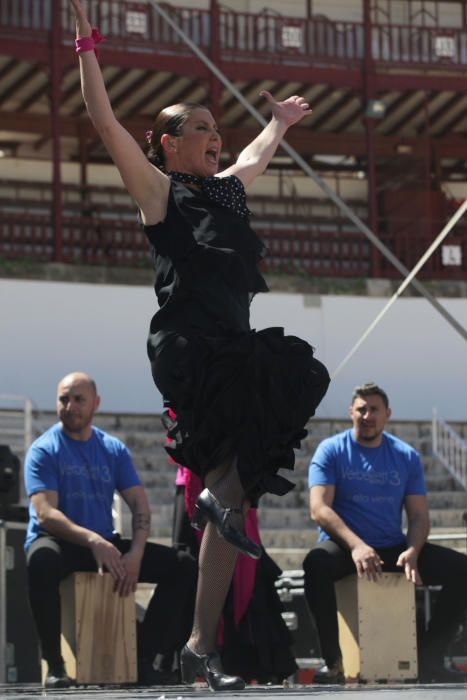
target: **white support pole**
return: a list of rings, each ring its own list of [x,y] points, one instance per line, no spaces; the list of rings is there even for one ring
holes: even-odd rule
[[[280,144],[285,151],[336,205],[394,266],[403,275],[408,275],[409,271],[351,209],[345,203],[291,146],[283,139]],[[263,116],[250,104],[231,82],[185,33],[178,26],[156,0],[148,0],[154,9],[195,54],[222,83],[240,102],[251,115],[264,127],[267,123]],[[417,291],[429,301],[432,305],[459,334],[467,341],[467,331],[438,301],[421,282],[414,278],[410,281]]]
[[[334,371],[331,378],[335,378],[351,358],[363,342],[384,316],[389,309],[401,295],[421,268],[425,263],[434,251],[442,242],[457,222],[464,214],[467,209],[467,200],[465,200],[430,246],[422,257],[405,279],[391,298],[385,305],[364,333]]]
[[[432,455],[437,457],[438,452],[437,419],[437,410],[434,406],[432,413]]]

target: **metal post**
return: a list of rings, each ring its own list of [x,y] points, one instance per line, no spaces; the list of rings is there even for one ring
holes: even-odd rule
[[[24,401],[24,453],[26,453],[28,449],[32,442],[32,414],[33,404],[31,399],[26,397]]]
[[[432,418],[432,455],[437,456],[438,451],[437,428],[437,409],[433,407]]]
[[[52,9],[52,27],[50,40],[51,58],[51,73],[50,98],[53,156],[53,205],[54,249],[54,262],[61,262],[63,258],[62,202],[61,169],[60,134],[60,122],[59,118],[61,74],[60,56],[61,40],[61,0],[53,0]]]
[[[220,53],[219,30],[220,13],[217,0],[210,0],[210,45],[209,54],[211,61],[217,65],[220,65]],[[210,109],[216,121],[220,119],[222,110],[221,105],[221,84],[214,74],[210,71],[209,78],[209,103]]]
[[[376,189],[376,163],[374,141],[375,119],[368,117],[365,119],[366,133],[367,157],[367,183],[368,191],[367,195],[369,218],[369,226],[374,235],[378,236],[378,222]],[[380,276],[381,272],[380,267],[380,257],[377,249],[374,245],[371,250],[371,274],[372,278],[376,278]]]
[[[6,597],[6,568],[7,564],[6,559],[6,531],[5,522],[0,519],[0,607],[0,684],[6,683]]]
[[[374,235],[379,237],[378,228],[377,200],[376,195],[376,164],[374,138],[375,124],[374,118],[367,116],[365,120],[367,156],[367,186],[368,190],[367,194],[369,221],[369,226]],[[370,0],[364,0],[363,10],[364,22],[364,60],[363,65],[365,109],[369,102],[375,95],[373,84],[374,82],[374,67],[372,54],[371,37],[372,32],[371,15],[371,7]],[[380,266],[380,257],[379,252],[374,245],[371,250],[371,276],[375,278],[379,277],[381,273]]]
[[[92,213],[90,207],[87,175],[88,145],[88,141],[83,122],[81,122],[78,130],[79,140],[80,174],[80,188],[81,210],[79,221],[80,243],[82,252],[86,240],[90,237],[94,238],[94,231],[90,231]]]
[[[122,504],[122,500],[119,494],[115,492],[113,497],[112,512],[113,525],[114,531],[118,532],[119,534],[123,535],[123,521]]]
[[[21,465],[20,474],[20,490],[19,497],[20,503],[24,504],[28,502],[27,495],[25,491],[24,480],[24,473],[23,469],[24,459],[29,448],[33,440],[33,419],[32,415],[33,409],[33,404],[30,398],[26,397],[24,401],[24,457]]]
[[[424,612],[425,622],[424,626],[426,631],[428,630],[430,619],[431,621],[431,594],[430,589],[427,585],[423,588],[424,596]]]
[[[87,171],[88,149],[87,147],[88,143],[86,131],[82,122],[81,121],[78,129],[79,145],[80,171],[80,191],[82,210],[82,216],[86,212],[83,210],[87,209],[88,191]]]

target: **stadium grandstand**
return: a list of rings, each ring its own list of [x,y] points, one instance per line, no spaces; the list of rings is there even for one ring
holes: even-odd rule
[[[170,18],[221,70],[248,102],[265,114],[268,109],[258,92],[266,88],[277,97],[302,93],[311,104],[314,114],[290,132],[288,142],[410,270],[463,199],[467,169],[467,98],[464,91],[467,62],[467,10],[464,2],[437,2],[370,0],[289,0],[285,8],[282,2],[257,0],[194,0],[163,5]],[[4,258],[93,265],[150,266],[146,242],[135,221],[135,207],[109,166],[109,159],[85,113],[79,85],[79,72],[73,44],[72,5],[62,0],[1,0],[0,111],[0,255]],[[203,102],[215,112],[224,138],[223,163],[229,162],[259,129],[254,119],[149,2],[88,0],[91,19],[105,36],[100,61],[116,115],[142,145],[153,116],[165,105],[180,101]],[[269,271],[338,278],[397,278],[401,275],[287,154],[279,151],[268,172],[252,189],[249,202],[257,227],[272,252],[265,264]],[[462,280],[466,277],[467,227],[462,220],[420,271],[420,279]]]

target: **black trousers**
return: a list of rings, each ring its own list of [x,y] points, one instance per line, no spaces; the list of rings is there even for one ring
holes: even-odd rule
[[[426,543],[420,553],[418,560],[418,569],[424,585],[440,585],[442,588],[436,599],[428,631],[419,640],[420,662],[437,663],[441,661],[447,646],[455,634],[467,604],[467,556],[447,548]],[[334,664],[341,656],[338,639],[337,609],[334,582],[348,575],[357,573],[349,550],[343,548],[331,540],[325,540],[314,547],[308,554],[303,563],[305,578],[305,595],[310,609],[315,619],[320,640],[322,656],[328,666]],[[385,572],[402,572],[401,568],[396,566],[397,560],[405,545],[383,549],[375,548],[384,563],[383,568]]]
[[[186,614],[186,609],[191,610],[196,589],[197,565],[193,557],[184,552],[178,552],[169,547],[147,542],[141,565],[139,582],[157,583],[157,587],[150,601],[143,622],[138,629],[138,658],[152,661],[156,655],[180,650],[190,635],[190,613]],[[47,535],[39,536],[26,551],[30,604],[41,644],[42,656],[51,666],[61,661],[60,643],[61,623],[59,586],[62,579],[76,571],[97,571],[97,566],[91,550]],[[128,552],[132,542],[117,535],[111,540],[122,554]]]

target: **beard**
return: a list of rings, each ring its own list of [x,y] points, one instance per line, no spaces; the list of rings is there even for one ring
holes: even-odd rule
[[[380,437],[383,431],[384,430],[380,430],[374,429],[370,432],[358,431],[357,435],[359,435],[357,439],[361,442],[372,442]]]

